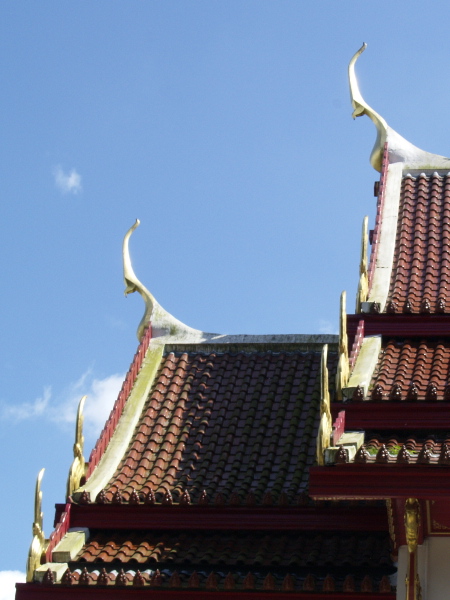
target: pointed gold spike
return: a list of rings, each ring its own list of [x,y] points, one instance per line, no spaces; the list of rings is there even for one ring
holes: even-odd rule
[[[123,264],[125,288],[125,296],[131,293],[138,292],[144,300],[145,306],[145,312],[138,327],[137,336],[139,340],[141,339],[147,326],[149,325],[155,304],[155,300],[153,296],[135,275],[132,265],[129,250],[129,239],[134,230],[138,227],[140,223],[139,219],[136,219],[134,225],[129,229],[124,238],[123,245]]]
[[[361,248],[360,267],[360,276],[357,293],[356,304],[356,313],[361,313],[361,303],[367,301],[369,284],[368,275],[368,262],[367,258],[368,244],[368,217],[366,216],[363,221],[362,230]]]
[[[320,421],[316,447],[316,458],[318,465],[323,466],[324,464],[324,452],[329,447],[331,442],[332,424],[329,389],[329,376],[327,364],[328,345],[324,345],[322,350],[321,363],[321,393],[320,416]]]
[[[42,494],[41,487],[41,483],[45,470],[44,468],[40,470],[37,478],[35,490],[34,509],[34,520],[32,528],[33,536],[28,555],[26,570],[26,578],[27,582],[32,582],[36,568],[40,566],[41,561],[41,557],[45,547],[45,538],[43,530]]]
[[[84,477],[86,472],[86,463],[83,454],[84,445],[83,428],[83,420],[84,422],[83,410],[85,402],[87,396],[83,396],[80,401],[77,412],[76,423],[75,440],[73,450],[74,459],[70,468],[68,477],[66,494],[67,498],[72,495],[74,491],[80,487],[82,477]]]
[[[346,306],[346,293],[344,290],[341,295],[340,304],[340,318],[339,341],[339,355],[338,366],[336,376],[336,397],[339,401],[343,399],[343,389],[347,384],[349,376],[349,361],[348,352]]]
[[[352,114],[353,118],[366,115],[372,120],[377,130],[377,136],[375,144],[371,154],[370,161],[372,165],[377,171],[381,171],[382,159],[384,147],[387,137],[388,126],[385,120],[374,110],[366,103],[360,91],[355,72],[355,63],[359,57],[366,48],[368,44],[364,43],[360,49],[355,54],[350,61],[348,69],[348,73],[352,106],[354,110]]]

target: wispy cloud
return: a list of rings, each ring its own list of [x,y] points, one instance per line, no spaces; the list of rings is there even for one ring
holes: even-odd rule
[[[18,571],[8,570],[0,571],[0,600],[14,600],[15,596],[15,582],[25,582],[25,573]]]
[[[336,324],[331,322],[330,321],[321,319],[319,322],[319,332],[325,334],[333,334],[335,335],[339,333],[338,328]]]
[[[75,194],[79,193],[82,189],[81,182],[81,177],[79,173],[73,168],[66,173],[59,164],[53,170],[54,179],[56,187],[64,194],[69,194],[67,193]]]
[[[8,405],[6,404],[2,406],[0,415],[5,419],[9,419],[19,421],[42,416],[46,410],[49,404],[51,396],[51,386],[46,386],[41,397],[36,398],[33,402],[27,402],[17,405]]]
[[[42,395],[33,402],[27,402],[17,405],[3,404],[0,411],[0,419],[18,421],[39,417],[64,426],[75,421],[78,404],[81,397],[87,395],[84,411],[84,420],[85,434],[94,437],[99,434],[113,406],[124,380],[124,374],[114,374],[100,379],[93,376],[92,369],[88,369],[78,380],[69,385],[65,391],[55,397],[52,394],[51,387],[47,385]]]
[[[87,395],[87,398],[84,409],[84,424],[88,433],[95,435],[99,433],[109,415],[124,380],[124,375],[120,374],[114,374],[101,379],[93,378],[91,369],[89,369],[75,382],[70,385],[52,418],[55,422],[73,423],[75,420],[77,408],[81,396]]]

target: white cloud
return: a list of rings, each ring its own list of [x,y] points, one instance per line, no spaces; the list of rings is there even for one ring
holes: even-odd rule
[[[62,393],[52,398],[51,387],[47,386],[44,390],[42,397],[37,398],[34,402],[27,402],[17,405],[6,405],[1,406],[0,418],[18,421],[38,417],[63,425],[75,422],[78,405],[81,397],[87,394],[87,398],[84,408],[84,424],[85,434],[95,437],[99,434],[105,422],[108,417],[120,390],[125,376],[121,374],[114,374],[101,379],[93,377],[92,369],[88,369],[78,380],[73,383]]]
[[[332,334],[336,335],[340,332],[338,332],[338,328],[336,324],[331,322],[330,321],[321,319],[319,322],[319,332],[323,334]]]
[[[80,399],[83,395],[87,395],[87,399],[84,407],[84,425],[88,433],[95,435],[99,434],[112,408],[120,390],[125,376],[117,373],[101,379],[93,378],[91,369],[89,369],[75,382],[70,386],[64,395],[64,398],[53,411],[52,421],[71,423],[75,421],[78,404]]]
[[[82,189],[81,182],[81,177],[77,171],[73,167],[69,172],[65,173],[60,164],[53,169],[53,173],[56,187],[64,194],[70,193],[75,194],[79,193]]]
[[[14,600],[15,596],[15,582],[25,582],[25,573],[18,571],[12,571],[0,571],[0,600]]]
[[[19,405],[6,405],[2,406],[1,417],[4,418],[19,421],[42,416],[45,412],[49,404],[51,396],[51,387],[46,385],[42,397],[37,398],[34,402],[26,402]]]

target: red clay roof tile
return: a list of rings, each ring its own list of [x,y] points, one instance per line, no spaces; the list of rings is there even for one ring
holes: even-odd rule
[[[151,487],[161,503],[166,490],[172,491],[174,503],[178,503],[183,492],[187,490],[193,504],[198,503],[204,489],[210,499],[220,493],[226,502],[243,503],[251,492],[256,503],[260,503],[268,490],[276,499],[283,493],[283,502],[293,502],[307,487],[308,467],[314,462],[315,440],[318,423],[320,395],[320,352],[276,352],[248,353],[170,353],[163,358],[157,379],[143,411],[129,447],[118,469],[105,490],[107,499],[111,501],[118,490],[127,502],[132,491],[148,493]],[[330,381],[332,385],[336,368],[336,354],[329,352]]]
[[[419,340],[391,339],[384,344],[371,383],[368,399],[376,401],[402,401],[407,400],[448,401],[448,386],[450,382],[450,340],[446,339],[439,340],[427,339]]]
[[[416,177],[407,174],[403,179],[399,210],[396,245],[389,293],[386,309],[389,313],[397,312],[414,313],[442,313],[450,310],[449,294],[450,278],[450,264],[448,255],[450,246],[450,175],[443,176],[436,174],[430,175],[422,174]]]

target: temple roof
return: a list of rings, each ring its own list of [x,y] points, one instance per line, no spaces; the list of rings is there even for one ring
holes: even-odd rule
[[[134,489],[140,494],[155,493],[160,502],[169,490],[176,503],[187,490],[192,501],[197,502],[204,491],[212,501],[219,493],[227,504],[233,496],[235,503],[242,503],[251,492],[257,502],[262,502],[264,495],[270,493],[276,502],[282,492],[292,501],[307,488],[307,469],[314,461],[320,402],[320,352],[218,352],[206,354],[195,352],[169,353],[162,360],[156,380],[143,409],[128,449],[105,489],[106,500],[111,502],[118,490],[126,502]],[[329,369],[334,376],[337,360],[337,353],[329,353]]]
[[[396,338],[385,341],[381,351],[378,364],[374,372],[367,399],[378,401],[450,401],[450,339],[408,339]]]
[[[431,174],[422,173],[414,175],[408,173],[402,180],[396,241],[388,300],[386,310],[391,313],[422,313],[426,314],[450,312],[450,177],[448,173],[442,174],[435,173]]]
[[[272,532],[256,531],[207,532],[119,531],[96,532],[72,563],[78,566],[83,562],[98,566],[118,561],[124,564],[146,565],[173,568],[182,566],[199,567],[212,566],[242,571],[243,568],[276,571],[305,569],[324,577],[331,568],[342,572],[342,566],[348,570],[375,569],[385,573],[387,568],[392,569],[389,546],[389,537],[387,533],[359,533]]]

